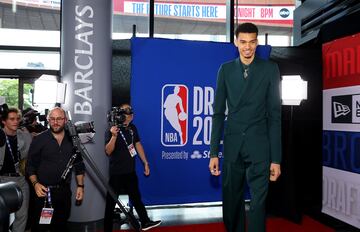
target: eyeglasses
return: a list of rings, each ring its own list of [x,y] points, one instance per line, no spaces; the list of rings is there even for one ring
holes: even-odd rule
[[[57,117],[57,118],[50,117],[49,120],[51,122],[53,122],[58,121],[56,122],[61,121],[62,121],[66,118],[61,117]]]

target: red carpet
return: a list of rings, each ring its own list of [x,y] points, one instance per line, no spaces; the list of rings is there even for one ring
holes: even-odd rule
[[[301,224],[300,225],[293,223],[281,218],[272,218],[267,220],[267,232],[334,232],[335,230],[323,225],[307,216],[304,216]],[[171,226],[167,226],[159,227],[149,230],[152,232],[168,232],[166,231],[173,232],[226,232],[225,228],[223,223],[211,223],[207,224],[197,224],[189,225]],[[116,232],[129,232],[132,230],[119,230]]]

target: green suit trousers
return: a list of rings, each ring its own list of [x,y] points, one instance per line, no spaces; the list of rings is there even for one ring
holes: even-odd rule
[[[225,226],[228,232],[245,232],[247,226],[248,232],[266,232],[265,216],[265,206],[268,189],[270,170],[269,172],[270,165],[268,161],[265,161],[254,163],[249,160],[249,156],[246,152],[245,146],[242,146],[238,159],[234,162],[227,161],[225,157],[223,165],[223,218]],[[247,181],[250,191],[251,198],[249,211],[247,213],[247,224],[246,219],[244,195],[246,184]]]

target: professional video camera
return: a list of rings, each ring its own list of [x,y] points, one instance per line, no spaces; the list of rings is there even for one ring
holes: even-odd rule
[[[109,122],[111,126],[115,126],[120,127],[124,126],[123,122],[124,123],[126,119],[126,115],[130,115],[133,114],[133,110],[130,108],[122,109],[119,107],[112,107],[112,108],[107,115],[108,121]]]
[[[76,125],[71,122],[69,119],[65,126],[65,128],[68,132],[70,136],[74,136],[83,133],[95,133],[94,121],[89,122],[77,123]]]
[[[5,232],[9,231],[9,214],[14,212],[16,211],[21,207],[23,199],[23,195],[19,186],[17,186],[15,182],[6,182],[8,183],[4,183],[0,184],[0,232]]]
[[[40,116],[40,113],[37,111],[33,109],[29,108],[24,110],[23,109],[22,115],[23,113],[23,116],[21,124],[25,126],[31,124],[36,120],[37,120],[37,117]]]
[[[47,115],[48,111],[46,108],[45,113],[45,114],[42,115],[37,111],[33,109],[29,108],[23,110],[23,116],[19,126],[21,128],[25,127],[27,128],[29,132],[34,132],[39,133],[47,129],[46,124],[47,126]],[[39,122],[44,122],[45,125],[44,125]]]

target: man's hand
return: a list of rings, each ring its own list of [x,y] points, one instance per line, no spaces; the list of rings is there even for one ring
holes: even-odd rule
[[[144,172],[145,176],[149,176],[150,175],[150,171],[149,164],[147,161],[144,165]]]
[[[117,126],[112,126],[110,129],[110,131],[112,135],[112,136],[117,137],[118,133],[120,130]]]
[[[270,169],[270,181],[276,181],[280,175],[281,173],[280,164],[272,163],[271,162]]]
[[[78,201],[82,201],[84,196],[84,187],[77,187],[76,192],[76,200]]]
[[[34,186],[35,192],[38,197],[45,197],[48,190],[47,187],[44,186],[38,182],[36,182]]]
[[[212,157],[214,158],[210,158],[209,166],[209,170],[211,174],[215,176],[219,176],[221,173],[221,171],[219,169],[219,158],[217,157]]]

